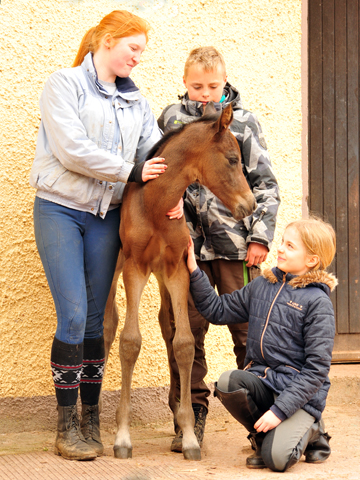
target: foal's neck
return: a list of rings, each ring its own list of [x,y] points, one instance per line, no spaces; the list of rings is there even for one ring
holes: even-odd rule
[[[162,153],[165,159],[165,163],[167,167],[166,171],[157,178],[147,182],[143,189],[144,193],[144,203],[148,214],[165,215],[170,210],[176,206],[183,195],[188,185],[196,180],[196,176],[191,166],[187,165],[186,159],[173,151],[170,155],[165,152]]]

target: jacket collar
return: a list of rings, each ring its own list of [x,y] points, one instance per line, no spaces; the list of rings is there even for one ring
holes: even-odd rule
[[[95,66],[93,62],[93,55],[90,51],[84,58],[82,65],[91,81],[95,84],[97,88],[101,93],[105,94],[107,93],[104,88],[100,83],[98,79],[97,72]],[[118,92],[123,93],[139,92],[139,89],[131,79],[130,77],[121,78],[117,76],[115,81]]]
[[[298,288],[304,288],[308,286],[314,286],[318,287],[322,289],[329,295],[329,292],[334,290],[338,283],[337,279],[334,275],[327,272],[323,270],[319,270],[311,271],[303,275],[296,276],[288,273],[286,274],[282,271],[276,267],[272,269],[268,268],[262,272],[262,276],[271,283],[276,283],[284,280],[284,274],[289,285],[295,289]]]
[[[214,107],[218,111],[220,111],[226,107],[231,103],[234,110],[243,109],[239,91],[229,83],[227,82],[224,88],[223,93],[225,96],[225,100],[221,103],[217,103],[213,102]],[[187,91],[185,94],[178,97],[187,112],[193,116],[202,116],[204,108],[202,103],[200,102],[189,100],[188,93]]]

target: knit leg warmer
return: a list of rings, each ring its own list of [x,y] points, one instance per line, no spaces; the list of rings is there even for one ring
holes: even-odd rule
[[[78,390],[80,383],[83,359],[83,344],[67,344],[59,340],[55,337],[53,342],[51,354],[51,365],[52,373],[58,405],[63,407],[75,405],[77,401],[78,394]]]
[[[99,338],[84,339],[84,353],[83,368],[81,376],[80,391],[81,400],[83,405],[98,405],[104,371],[105,363],[105,353],[104,340],[103,336]]]

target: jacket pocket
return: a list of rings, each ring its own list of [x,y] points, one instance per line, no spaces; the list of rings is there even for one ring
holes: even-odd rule
[[[299,373],[300,373],[300,370],[296,369],[296,368],[289,365],[285,365],[285,367],[289,368]]]
[[[63,173],[67,171],[67,169],[62,165],[58,165],[54,170],[53,172],[48,175],[40,181],[40,175],[39,173],[38,180],[38,185],[41,184],[49,188],[51,188],[53,185],[59,178]]]

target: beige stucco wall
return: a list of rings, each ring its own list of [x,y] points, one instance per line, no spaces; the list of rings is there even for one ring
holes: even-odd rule
[[[229,80],[240,89],[245,107],[257,113],[263,128],[282,194],[282,202],[276,239],[285,224],[293,218],[301,215],[302,190],[301,33],[301,0],[157,0],[137,2],[143,9],[137,10],[135,1],[118,0],[1,0],[0,9],[0,175],[1,182],[0,251],[0,397],[52,395],[53,391],[49,365],[50,349],[56,323],[53,303],[35,245],[32,223],[32,208],[34,193],[28,183],[29,170],[33,159],[39,119],[38,99],[45,81],[52,71],[71,65],[83,34],[103,16],[116,8],[127,8],[147,18],[153,27],[151,38],[140,65],[133,74],[133,78],[149,101],[157,117],[166,105],[177,101],[177,95],[183,93],[182,72],[185,59],[191,48],[203,45],[213,45],[223,52],[227,63]],[[143,346],[134,374],[133,387],[154,387],[167,385],[169,381],[165,349],[156,319],[159,297],[155,279],[151,278],[142,299],[140,326],[143,337]],[[222,371],[235,366],[230,338],[226,327],[211,327],[206,342],[209,367],[208,381],[214,381]],[[113,345],[104,388],[113,391],[121,386],[117,345]],[[124,290],[121,285],[117,293],[122,324],[125,305]]]

